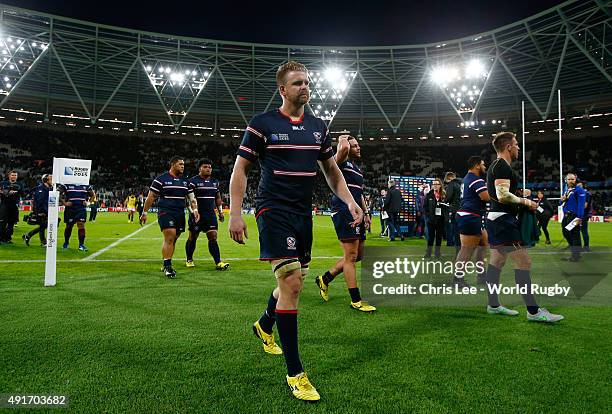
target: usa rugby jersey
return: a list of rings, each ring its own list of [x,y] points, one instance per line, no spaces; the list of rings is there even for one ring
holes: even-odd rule
[[[219,181],[210,177],[206,179],[201,178],[198,174],[189,180],[190,188],[192,189],[197,200],[199,212],[204,212],[209,213],[214,211],[216,207],[215,201],[217,194],[219,194]]]
[[[275,109],[254,117],[247,128],[237,154],[252,162],[259,160],[261,175],[256,198],[257,211],[264,209],[278,209],[301,215],[311,216],[313,188],[317,172],[317,162],[329,159],[332,155],[331,140],[325,123],[320,119],[305,113],[298,121],[293,121],[279,110]]]
[[[480,199],[479,194],[487,190],[486,182],[479,176],[469,171],[464,178],[461,187],[461,198],[460,207],[458,211],[459,215],[469,214],[473,214],[483,216],[486,208],[486,202]]]
[[[349,190],[357,204],[361,205],[361,201],[363,189],[363,175],[361,171],[354,162],[348,160],[337,165],[338,166],[343,175]],[[338,211],[349,207],[338,197],[334,194],[332,197],[332,211]]]
[[[85,208],[86,202],[89,198],[89,194],[93,192],[93,187],[89,185],[63,184],[59,184],[58,187],[59,191],[63,194],[65,202],[71,202],[71,208]]]
[[[183,178],[174,176],[168,172],[166,172],[153,180],[149,190],[153,191],[158,197],[158,207],[161,209],[170,209],[175,210],[184,209],[186,204],[185,200],[189,193],[193,193],[193,189],[190,189],[188,180]]]

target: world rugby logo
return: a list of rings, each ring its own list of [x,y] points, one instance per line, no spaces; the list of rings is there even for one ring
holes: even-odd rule
[[[67,176],[71,176],[84,177],[88,176],[89,170],[88,168],[73,166],[75,167],[65,166],[64,169],[64,175]]]

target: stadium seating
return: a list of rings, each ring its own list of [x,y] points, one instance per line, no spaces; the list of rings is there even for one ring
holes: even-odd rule
[[[33,187],[40,175],[50,170],[53,156],[91,159],[93,163],[92,181],[105,205],[114,206],[122,202],[129,192],[146,192],[152,178],[167,169],[167,161],[176,154],[186,157],[186,174],[194,175],[197,158],[208,157],[214,162],[214,176],[218,178],[227,204],[229,200],[227,189],[239,139],[233,138],[218,140],[191,137],[127,136],[52,129],[9,126],[0,129],[0,172],[15,168],[29,187]],[[399,142],[361,141],[363,164],[367,193],[377,194],[380,188],[385,187],[388,174],[441,177],[450,169],[462,176],[465,171],[464,161],[471,155],[481,155],[490,163],[495,156],[488,139],[472,143],[454,142],[445,144],[424,142]],[[602,212],[610,206],[612,189],[612,147],[593,143],[603,138],[568,139],[564,143],[564,171],[576,171],[581,179],[588,181],[593,193],[596,209]],[[554,197],[558,195],[558,143],[554,140],[532,140],[525,155],[528,161],[527,182],[532,189],[544,190],[547,195]],[[330,193],[321,174],[315,188],[313,205],[321,209],[328,208]],[[256,186],[249,185],[244,207],[253,207]],[[257,183],[258,169],[254,168],[249,180]],[[521,161],[517,160],[516,168],[521,169]]]

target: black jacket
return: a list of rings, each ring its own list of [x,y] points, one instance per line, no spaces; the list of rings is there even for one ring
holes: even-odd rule
[[[441,219],[445,220],[448,216],[449,208],[446,204],[442,198],[439,202],[435,197],[433,190],[430,190],[425,197],[424,206],[425,217],[428,222],[433,221],[437,219]],[[436,208],[441,208],[441,215],[437,216],[435,213]]]
[[[545,196],[542,200],[537,199],[537,197],[534,201],[539,204],[537,206],[542,207],[543,211],[543,212],[536,211],[536,215],[538,218],[543,217],[545,216],[550,218],[554,215],[554,211],[552,206],[551,204]]]
[[[394,187],[391,187],[388,191],[384,203],[384,210],[389,213],[398,213],[401,211],[401,207],[402,197],[401,192]]]
[[[448,183],[445,188],[446,194],[446,201],[449,205],[449,209],[450,213],[453,217],[459,208],[461,199],[461,179],[455,178]]]

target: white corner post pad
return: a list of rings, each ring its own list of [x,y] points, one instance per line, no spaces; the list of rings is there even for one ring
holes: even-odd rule
[[[45,273],[44,286],[56,286],[56,258],[58,234],[59,200],[59,193],[56,187],[57,184],[89,185],[92,160],[62,158],[53,158],[53,191],[49,192],[48,209],[47,244],[45,266]]]
[[[48,210],[47,239],[44,286],[47,287],[56,285],[56,261],[58,233],[59,200],[59,191],[49,191]]]

